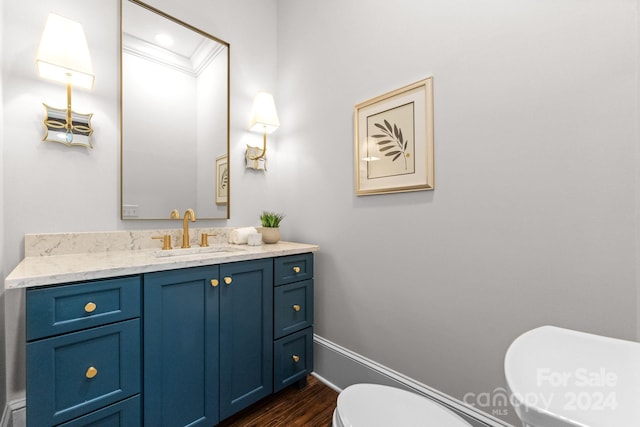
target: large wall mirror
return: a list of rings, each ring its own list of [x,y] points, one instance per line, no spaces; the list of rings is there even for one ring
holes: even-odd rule
[[[172,210],[177,209],[181,214],[188,208],[194,208],[198,219],[229,219],[230,208],[229,189],[229,44],[137,0],[121,0],[121,219],[169,219]]]

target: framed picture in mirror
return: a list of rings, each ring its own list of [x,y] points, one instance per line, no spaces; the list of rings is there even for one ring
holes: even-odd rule
[[[221,155],[216,158],[216,198],[215,203],[219,205],[226,205],[228,201],[229,178],[228,159],[228,155]]]

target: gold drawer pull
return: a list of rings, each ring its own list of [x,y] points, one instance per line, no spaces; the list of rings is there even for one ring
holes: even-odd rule
[[[217,287],[219,285],[219,281],[217,279],[213,279],[209,282],[211,282],[211,286],[213,287]]]
[[[299,266],[295,266],[294,268],[293,266],[293,270],[295,273],[299,273],[301,270]]]
[[[226,277],[225,276],[224,281],[227,285],[230,285],[232,282],[232,278],[230,277]]]
[[[298,363],[300,361],[300,357],[297,355],[293,355],[292,358],[294,362],[294,363]]]
[[[97,305],[93,302],[88,302],[84,307],[85,312],[88,313],[92,313],[97,307]]]
[[[297,312],[300,311],[301,307],[302,306],[295,304],[297,305],[294,305],[292,306],[293,310]]]
[[[98,370],[94,367],[92,366],[88,368],[86,372],[86,378],[91,379],[95,377],[98,373]]]

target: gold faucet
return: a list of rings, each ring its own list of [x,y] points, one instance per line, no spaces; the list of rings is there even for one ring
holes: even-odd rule
[[[193,209],[190,208],[185,211],[183,221],[183,241],[182,248],[190,248],[189,228],[188,223],[189,218],[192,222],[196,222],[196,217]]]

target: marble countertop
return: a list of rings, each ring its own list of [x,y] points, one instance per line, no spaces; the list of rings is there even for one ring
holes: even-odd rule
[[[198,266],[219,264],[223,263],[313,252],[320,250],[317,245],[287,242],[282,241],[275,244],[266,244],[258,246],[218,244],[223,251],[206,253],[191,253],[175,256],[167,256],[157,249],[124,250],[97,252],[71,253],[48,255],[26,256],[23,260],[5,279],[5,289],[25,288],[79,281],[177,269]]]

